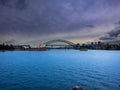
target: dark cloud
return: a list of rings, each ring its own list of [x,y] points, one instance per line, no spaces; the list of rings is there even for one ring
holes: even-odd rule
[[[6,7],[11,8],[19,9],[20,10],[28,8],[27,7],[27,1],[25,0],[11,0],[13,1],[9,0],[0,0],[0,5],[2,5]]]
[[[119,5],[120,1],[120,0],[104,0],[111,6],[115,6]]]
[[[5,5],[6,5],[6,3],[10,0],[0,0],[0,4]]]
[[[120,43],[120,26],[115,27],[113,30],[112,30],[108,32],[105,36],[98,38],[101,40],[113,43]]]
[[[113,30],[109,32],[108,33],[110,37],[118,37],[118,36],[120,33],[120,28]]]
[[[115,39],[113,37],[105,36],[104,37],[100,37],[100,40],[110,40]]]
[[[28,4],[27,4],[26,0],[18,0],[16,4],[16,8],[22,10],[22,9],[26,9]]]
[[[116,22],[115,24],[119,26],[120,25],[120,21]]]

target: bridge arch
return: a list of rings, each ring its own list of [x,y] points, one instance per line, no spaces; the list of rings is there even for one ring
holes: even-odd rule
[[[46,47],[47,46],[65,46],[74,47],[76,45],[74,43],[66,40],[61,39],[57,39],[55,40],[51,40],[44,43]],[[58,42],[61,43],[64,43],[68,45],[51,45]]]

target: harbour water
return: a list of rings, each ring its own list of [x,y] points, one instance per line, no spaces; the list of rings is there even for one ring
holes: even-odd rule
[[[80,85],[83,89],[84,90],[120,90],[120,51],[115,51],[95,50],[84,51],[74,50],[49,50],[45,51],[10,51],[0,52],[0,90],[72,90],[72,87],[76,85]]]

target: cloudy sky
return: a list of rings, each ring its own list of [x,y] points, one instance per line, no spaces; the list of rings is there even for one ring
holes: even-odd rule
[[[57,39],[63,39],[72,41],[76,43],[77,42],[81,43],[85,42],[103,40],[101,41],[110,42],[120,42],[120,0],[0,0],[0,43],[6,42],[7,43],[18,44],[25,43],[38,43],[50,40]]]

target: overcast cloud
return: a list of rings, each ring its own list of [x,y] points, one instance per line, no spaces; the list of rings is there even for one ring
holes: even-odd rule
[[[119,21],[120,19],[120,11],[119,13],[120,5],[120,0],[0,0],[0,40],[1,42],[8,41],[22,42],[32,40],[43,40],[56,39],[60,38],[65,39],[76,40],[86,39],[90,38],[93,40],[98,38],[103,35],[107,32],[109,32],[109,37],[105,37],[108,38],[112,38],[116,37],[120,30],[110,31],[115,27],[115,23]],[[101,37],[101,40],[103,40],[103,37]]]

